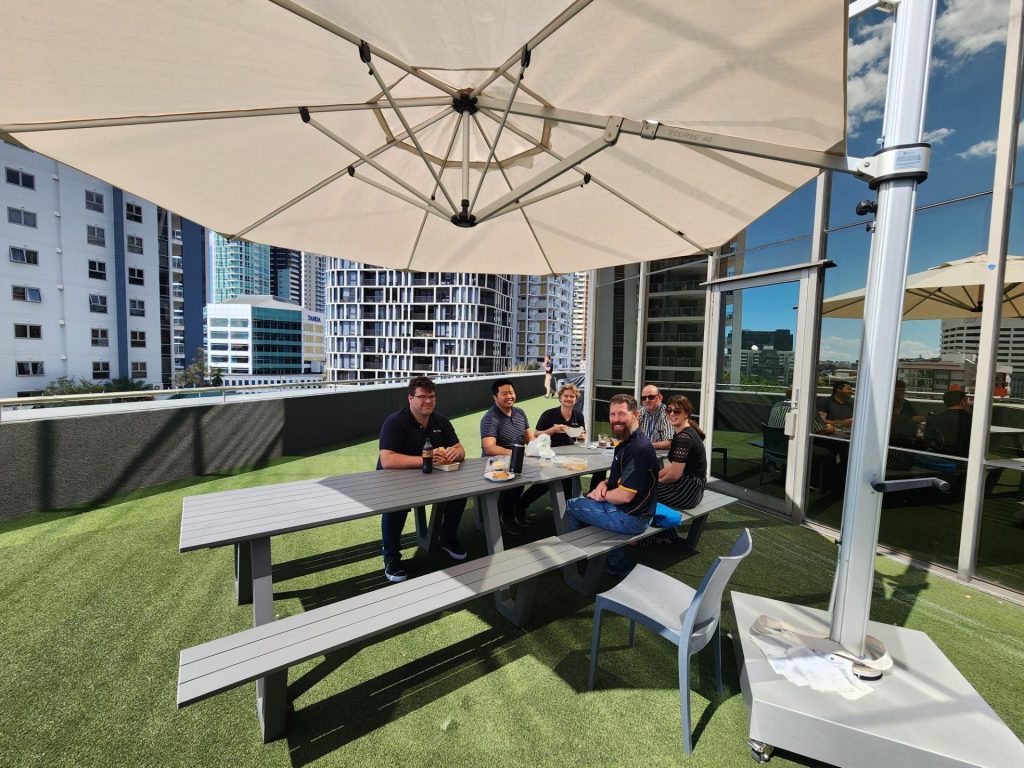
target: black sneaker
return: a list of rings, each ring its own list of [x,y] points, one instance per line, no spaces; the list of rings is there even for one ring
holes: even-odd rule
[[[448,543],[440,542],[440,548],[446,552],[452,559],[459,561],[465,560],[467,558],[468,554],[466,550],[456,539]]]
[[[512,514],[501,514],[499,517],[500,526],[503,533],[510,535],[519,535],[523,530],[516,522]]]
[[[619,577],[623,577],[629,574],[635,565],[627,560],[616,567],[606,564],[603,569],[603,574],[607,576]]]
[[[532,526],[526,509],[519,508],[517,507],[512,515],[512,519],[517,526],[523,530],[527,530]]]
[[[407,571],[402,568],[399,561],[391,561],[385,563],[384,570],[384,574],[388,581],[394,583],[404,582],[408,577]]]

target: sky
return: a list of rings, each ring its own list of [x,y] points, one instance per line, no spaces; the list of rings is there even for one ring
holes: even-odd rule
[[[933,145],[929,178],[918,187],[917,207],[992,190],[1009,0],[940,0],[938,4],[927,103],[924,139]],[[892,16],[877,10],[852,21],[848,57],[848,155],[863,157],[877,152],[884,107]],[[948,260],[962,258],[986,249],[991,197],[983,196],[921,212],[915,217],[909,272],[918,272]],[[831,224],[828,256],[837,266],[825,272],[825,298],[865,286],[870,236],[854,209],[857,200],[875,198],[864,182],[838,174],[834,177]],[[808,261],[810,244],[807,238],[783,245],[771,244],[808,234],[812,226],[814,182],[787,199],[747,230],[748,270],[759,269]],[[743,328],[795,328],[794,286],[743,292]],[[858,358],[862,323],[858,320],[823,319],[820,359],[851,360]],[[899,354],[905,358],[938,356],[940,321],[911,321],[903,324]],[[1010,253],[1021,253],[1024,225],[1011,228]]]

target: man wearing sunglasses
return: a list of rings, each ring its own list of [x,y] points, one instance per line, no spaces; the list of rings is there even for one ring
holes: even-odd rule
[[[661,450],[670,448],[674,431],[669,423],[663,402],[663,397],[657,386],[647,385],[642,388],[641,399],[643,407],[640,413],[639,430],[647,436],[656,450]]]
[[[408,387],[408,407],[394,413],[385,420],[380,432],[378,469],[421,469],[423,465],[423,449],[428,438],[433,448],[433,463],[439,465],[463,461],[465,452],[450,421],[436,410],[436,386],[430,378],[420,376],[412,379]],[[389,582],[406,581],[407,573],[400,563],[402,557],[400,541],[409,509],[383,514],[381,520],[384,573]],[[436,514],[440,514],[440,546],[454,560],[464,560],[468,554],[456,538],[466,499],[453,499],[434,509]]]

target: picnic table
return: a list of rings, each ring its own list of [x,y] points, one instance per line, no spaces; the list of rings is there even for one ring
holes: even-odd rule
[[[438,471],[428,474],[406,469],[378,470],[192,496],[184,499],[179,544],[179,552],[226,546],[234,546],[236,592],[239,604],[252,603],[255,627],[274,620],[271,545],[272,537],[400,510],[441,504],[449,500],[475,497],[482,517],[487,550],[490,555],[504,550],[496,502],[500,491],[536,482],[548,483],[557,532],[567,531],[564,519],[565,499],[561,480],[610,468],[611,453],[581,449],[587,453],[587,468],[570,470],[558,464],[526,458],[522,472],[512,480],[498,483],[485,479],[485,459],[468,459],[455,471]],[[507,593],[497,595],[498,610],[507,615],[512,609]]]

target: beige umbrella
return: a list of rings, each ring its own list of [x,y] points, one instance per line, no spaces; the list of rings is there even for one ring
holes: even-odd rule
[[[908,274],[903,307],[903,320],[944,319],[980,317],[984,300],[984,284],[989,267],[987,254],[979,253],[970,257],[947,262],[918,273]],[[1002,297],[1002,316],[1009,318],[1024,317],[1024,256],[1007,256]],[[860,318],[863,314],[865,290],[859,289],[826,300],[823,304],[823,316],[838,318]]]
[[[528,274],[557,273],[699,253],[720,245],[814,176],[820,166],[850,171],[845,155],[847,3],[766,4],[761,0],[516,0],[301,0],[136,0],[51,0],[0,0],[4,75],[0,80],[0,134],[227,235],[396,268]]]

